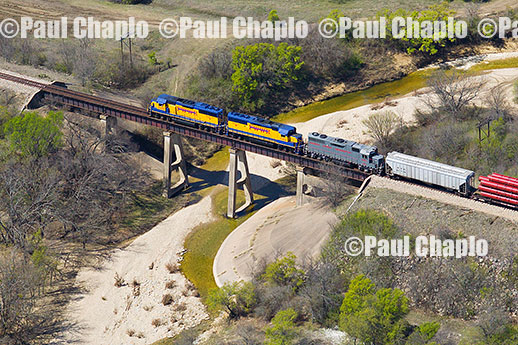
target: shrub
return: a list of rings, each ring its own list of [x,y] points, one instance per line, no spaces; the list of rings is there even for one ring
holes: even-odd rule
[[[169,273],[172,274],[179,272],[179,269],[178,264],[174,263],[167,263],[166,266],[165,266]]]
[[[295,321],[298,315],[293,309],[287,309],[278,312],[272,320],[272,325],[266,329],[266,345],[285,345],[292,344],[297,334],[297,328],[295,324]]]
[[[440,327],[440,323],[436,322],[427,322],[429,323],[424,323],[419,326],[418,328],[420,333],[424,336],[426,340],[429,340],[433,338],[439,329]]]
[[[518,103],[518,79],[514,84],[514,89],[515,97],[514,99],[515,103]]]
[[[12,151],[17,153],[24,157],[32,156],[33,157],[43,157],[55,151],[62,146],[62,135],[61,130],[63,123],[63,113],[59,112],[50,111],[47,117],[43,117],[35,112],[27,112],[20,116],[13,117],[4,124],[4,134],[8,141]]]
[[[152,326],[157,327],[161,326],[162,324],[163,326],[163,323],[161,319],[157,318],[155,319],[153,319],[152,322]]]
[[[176,284],[175,281],[171,280],[172,281],[168,281],[165,286],[167,290],[168,289],[172,289],[174,288]]]
[[[172,304],[173,300],[173,299],[172,295],[168,293],[168,294],[163,295],[161,303],[165,306]]]
[[[363,120],[363,124],[367,127],[372,138],[383,145],[386,144],[390,136],[396,129],[402,125],[402,119],[398,115],[391,111],[385,111],[387,112],[382,112],[371,114],[367,119]]]
[[[251,312],[256,303],[256,295],[253,283],[240,281],[241,282],[226,283],[220,288],[211,290],[207,299],[207,303],[210,309],[217,311],[223,309],[229,313],[230,318],[235,319],[248,314]]]
[[[182,312],[186,310],[187,310],[187,305],[183,302],[181,303],[180,303],[175,306],[175,310],[178,312]]]
[[[296,256],[292,252],[288,252],[284,257],[277,260],[267,266],[264,274],[261,278],[268,283],[281,286],[289,286],[295,290],[299,288],[304,282],[304,278],[305,272],[296,266]]]
[[[232,57],[232,65],[233,73],[231,78],[233,83],[232,89],[237,96],[244,110],[253,111],[262,107],[270,93],[275,90],[284,89],[293,81],[299,80],[301,73],[301,69],[304,63],[301,59],[301,52],[302,48],[298,46],[289,45],[283,42],[276,46],[272,44],[265,43],[261,43],[245,46],[238,46],[234,49]]]
[[[121,287],[125,285],[125,282],[123,278],[116,272],[114,278],[115,281],[114,284],[115,287]]]
[[[370,343],[376,345],[385,344],[398,337],[406,327],[400,322],[408,312],[408,300],[401,290],[388,288],[376,291],[375,286],[369,279],[362,275],[360,275],[352,280],[344,297],[342,305],[340,309],[340,320],[339,325],[342,330],[354,338],[358,339],[365,343]]]

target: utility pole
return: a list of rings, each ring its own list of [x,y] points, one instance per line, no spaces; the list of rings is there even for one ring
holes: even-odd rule
[[[132,35],[133,34],[129,33],[123,37],[121,37],[120,42],[121,58],[121,62],[123,66],[124,64],[124,46],[126,45],[129,49],[129,53],[130,67],[133,68],[132,46]]]

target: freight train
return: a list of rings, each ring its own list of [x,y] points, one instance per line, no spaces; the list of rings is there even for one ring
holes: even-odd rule
[[[275,122],[259,117],[230,111],[225,117],[223,109],[207,104],[164,94],[153,99],[148,106],[149,116],[168,121],[172,121],[269,146],[314,158],[332,162],[342,166],[397,179],[404,179],[442,189],[466,197],[470,197],[508,207],[518,208],[518,179],[496,174],[479,178],[480,184],[478,190],[474,185],[475,172],[469,170],[397,152],[389,152],[386,157],[380,154],[375,146],[371,146],[314,132],[310,133],[306,143],[293,126]]]

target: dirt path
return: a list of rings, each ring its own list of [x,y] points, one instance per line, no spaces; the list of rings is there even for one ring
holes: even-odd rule
[[[206,197],[196,204],[187,207],[177,212],[148,232],[139,237],[126,248],[115,251],[109,260],[103,262],[100,269],[88,268],[81,271],[77,278],[78,283],[85,289],[84,293],[76,297],[68,308],[69,321],[78,325],[75,330],[65,335],[66,339],[77,344],[107,345],[148,344],[165,337],[175,335],[183,329],[192,327],[208,317],[205,308],[184,276],[180,272],[170,273],[166,265],[171,264],[175,265],[180,259],[184,238],[195,226],[211,220],[211,197]],[[164,305],[162,301],[165,294],[172,295],[172,304]],[[115,275],[125,280],[121,287],[115,286]],[[165,287],[168,283],[173,285]]]

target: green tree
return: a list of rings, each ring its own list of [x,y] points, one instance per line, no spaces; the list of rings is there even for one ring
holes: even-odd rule
[[[438,331],[440,327],[440,323],[436,322],[429,322],[421,324],[418,328],[419,332],[419,333],[423,335],[427,341],[433,338]]]
[[[271,10],[268,15],[267,20],[271,22],[273,22],[280,21],[280,17],[278,15],[277,10]]]
[[[17,153],[23,157],[43,157],[56,150],[62,145],[62,134],[61,130],[63,122],[63,113],[51,111],[46,117],[42,117],[35,112],[27,112],[19,116],[13,117],[4,124],[4,134],[9,144],[11,151]]]
[[[401,9],[395,11],[388,9],[386,9],[378,14],[378,18],[383,17],[387,18],[387,23],[392,23],[392,20],[397,17],[407,18],[411,18],[421,24],[426,21],[429,22],[443,21],[447,23],[449,17],[453,17],[455,15],[455,11],[450,8],[448,2],[443,2],[443,3],[431,5],[429,8],[422,11],[409,11]],[[440,49],[444,47],[450,42],[455,42],[456,38],[450,38],[441,36],[433,37],[420,37],[420,35],[413,35],[413,38],[407,38],[406,27],[402,29],[403,38],[397,38],[396,40],[401,40],[408,43],[407,49],[406,49],[409,54],[419,51],[429,55],[434,55],[438,53]],[[387,37],[394,38],[391,30],[393,25],[387,25]],[[444,34],[448,34],[445,30]]]
[[[234,49],[232,59],[232,65],[233,73],[231,77],[233,85],[233,91],[237,96],[242,107],[247,110],[252,111],[260,108],[265,104],[265,100],[270,92],[277,89],[285,89],[290,82],[299,80],[300,76],[300,71],[304,63],[301,59],[301,47],[288,45],[287,43],[281,43],[277,46],[265,43],[243,46],[239,46]]]
[[[340,25],[340,18],[342,17],[346,17],[346,15],[341,11],[337,9],[335,9],[330,12],[327,16],[320,19],[320,22],[331,19],[332,21],[333,22],[329,21],[328,26],[325,28],[330,32],[335,32],[338,28],[336,27]],[[346,32],[348,38],[353,37],[350,35],[351,31],[350,30]]]
[[[153,51],[148,54],[148,63],[152,66],[159,65],[160,63],[157,58],[156,56],[156,52],[154,51]]]
[[[304,281],[305,272],[297,267],[296,262],[296,256],[292,252],[288,252],[285,256],[273,262],[267,266],[265,272],[261,278],[268,283],[283,286],[289,286],[296,290],[303,285]]]
[[[349,288],[345,295],[340,311],[340,318],[339,325],[342,330],[351,336],[367,344],[381,345],[389,343],[392,339],[395,333],[400,333],[401,327],[401,321],[408,312],[408,300],[401,290],[388,288],[376,291],[375,286],[371,281],[362,274],[351,281]]]
[[[297,316],[297,312],[290,308],[290,309],[283,310],[279,311],[271,321],[272,325],[266,329],[266,345],[288,345],[292,344],[298,332],[295,323]]]
[[[230,318],[235,319],[248,314],[252,311],[257,301],[254,287],[252,283],[240,281],[241,282],[226,283],[220,288],[211,290],[207,299],[207,304],[211,310],[216,311],[223,309],[228,312]]]

